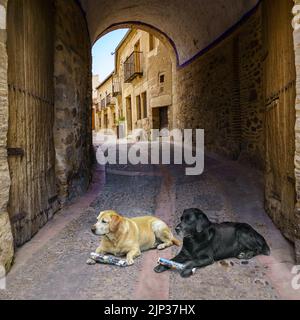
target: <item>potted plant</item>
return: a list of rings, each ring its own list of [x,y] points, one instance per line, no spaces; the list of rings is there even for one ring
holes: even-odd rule
[[[126,120],[124,116],[120,116],[118,120],[117,121],[117,125],[123,124],[125,121]]]

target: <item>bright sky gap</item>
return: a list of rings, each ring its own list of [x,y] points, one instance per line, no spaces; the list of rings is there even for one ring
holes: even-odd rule
[[[114,69],[114,60],[115,58],[114,53],[116,48],[125,35],[129,29],[120,29],[111,32],[102,37],[97,41],[93,47],[92,51],[93,61],[93,75],[99,75],[100,82],[104,80]]]

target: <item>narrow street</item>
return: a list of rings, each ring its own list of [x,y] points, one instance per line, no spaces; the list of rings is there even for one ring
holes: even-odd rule
[[[258,172],[229,161],[225,161],[210,155],[206,157],[205,172],[200,176],[185,176],[183,166],[174,165],[164,166],[108,166],[105,173],[100,167],[95,170],[93,182],[88,193],[57,215],[28,243],[17,251],[15,263],[7,278],[7,290],[0,291],[0,299],[181,299],[295,299],[300,298],[300,292],[292,289],[291,284],[292,277],[291,270],[294,263],[292,246],[284,239],[263,210],[262,178]],[[153,250],[142,254],[131,267],[123,268],[99,264],[92,266],[85,264],[89,254],[97,248],[98,238],[89,231],[100,210],[113,209],[129,217],[151,214],[159,216],[174,228],[183,210],[190,207],[198,207],[205,211],[211,220],[218,222],[227,221],[237,221],[249,223],[266,238],[272,250],[271,257],[257,257],[248,262],[232,259],[219,262],[203,269],[198,269],[193,277],[183,280],[177,272],[167,272],[163,274],[156,274],[152,271],[159,256],[170,258],[179,249],[174,247],[160,252]]]

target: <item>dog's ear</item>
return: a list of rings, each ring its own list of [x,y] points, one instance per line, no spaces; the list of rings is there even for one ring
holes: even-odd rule
[[[104,212],[105,211],[100,212],[97,218],[99,220],[101,220],[102,214],[103,216]]]
[[[200,233],[205,229],[211,225],[211,223],[205,214],[200,214],[202,215],[198,216],[196,226],[196,231]]]
[[[116,232],[118,229],[121,223],[123,218],[121,216],[117,215],[113,215],[111,219],[109,227],[110,227],[110,231],[112,232]]]

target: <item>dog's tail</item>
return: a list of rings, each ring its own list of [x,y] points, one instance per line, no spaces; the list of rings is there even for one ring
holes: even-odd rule
[[[172,240],[171,240],[173,244],[177,246],[181,246],[181,242],[177,239],[176,239],[174,236]]]
[[[261,236],[261,235],[257,233],[256,235],[256,239],[259,250],[259,253],[264,255],[269,256],[271,252],[270,248],[263,236]]]

